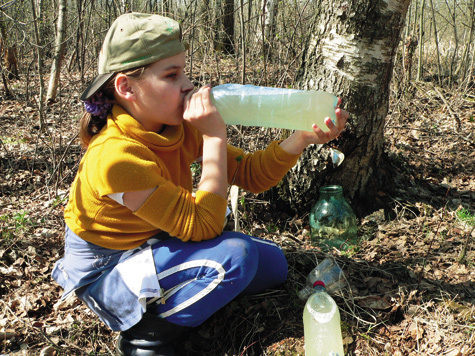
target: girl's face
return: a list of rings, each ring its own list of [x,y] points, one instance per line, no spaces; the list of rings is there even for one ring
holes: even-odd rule
[[[185,51],[174,56],[157,61],[146,68],[143,74],[140,78],[131,78],[129,83],[132,91],[134,100],[130,102],[129,113],[149,131],[160,132],[164,125],[178,125],[183,121],[184,103],[185,96],[193,89],[193,85],[184,72],[185,66]]]

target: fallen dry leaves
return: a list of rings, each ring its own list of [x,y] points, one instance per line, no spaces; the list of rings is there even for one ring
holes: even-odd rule
[[[447,120],[443,102],[430,95],[430,90],[422,86],[410,100],[393,102],[386,126],[388,158],[394,172],[395,188],[382,193],[392,200],[386,211],[377,211],[359,221],[360,244],[351,252],[330,251],[346,273],[347,286],[334,296],[340,308],[347,355],[392,355],[396,356],[427,355],[466,356],[475,354],[475,282],[473,232],[457,218],[457,209],[475,207],[475,153],[473,111],[474,96],[456,97],[461,124],[460,130],[455,130],[451,120]],[[61,290],[50,278],[52,265],[62,255],[62,210],[81,152],[76,141],[71,147],[65,144],[74,138],[75,126],[73,121],[58,120],[50,123],[51,136],[48,142],[37,141],[38,133],[30,124],[35,110],[22,103],[12,100],[2,102],[1,136],[3,145],[0,150],[0,224],[2,235],[0,250],[0,354],[17,355],[113,355],[116,334],[109,331],[75,298],[59,302]],[[264,294],[239,298],[214,316],[180,343],[185,355],[304,355],[302,315],[303,303],[297,299],[297,291],[302,288],[307,273],[327,255],[308,244],[308,216],[289,217],[274,211],[265,199],[243,193],[248,209],[243,211],[241,223],[244,231],[279,242],[283,247],[289,262],[289,280],[282,288]],[[255,139],[252,148],[259,148],[259,140]],[[463,247],[467,247],[465,257],[460,259]],[[58,161],[65,151],[64,161]]]

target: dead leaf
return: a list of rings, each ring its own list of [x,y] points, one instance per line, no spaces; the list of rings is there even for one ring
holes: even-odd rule
[[[56,355],[56,350],[51,346],[47,346],[41,350],[40,356],[52,356]]]
[[[78,300],[75,294],[73,293],[67,297],[67,298],[63,300],[64,299],[57,300],[59,301],[54,304],[53,308],[55,311],[68,309],[72,307]]]
[[[7,268],[3,267],[0,267],[0,273],[6,275],[19,275],[19,273],[17,269],[12,266],[11,266]]]
[[[384,297],[372,296],[368,296],[358,300],[358,304],[362,307],[380,310],[383,310],[388,309],[392,307],[392,304]]]
[[[462,356],[462,354],[460,350],[461,349],[455,348],[450,350],[443,354],[446,356]]]
[[[423,337],[424,331],[422,327],[417,322],[413,322],[409,325],[408,330],[407,330],[411,338],[415,340],[419,340]]]

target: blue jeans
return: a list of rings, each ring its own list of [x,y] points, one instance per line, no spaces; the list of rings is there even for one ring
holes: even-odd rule
[[[287,262],[281,248],[272,242],[248,236],[242,233],[226,232],[213,239],[200,242],[185,242],[162,233],[149,240],[144,245],[132,250],[124,251],[107,249],[83,240],[66,227],[65,256],[56,263],[52,274],[54,279],[65,289],[64,298],[74,292],[109,327],[115,331],[124,331],[139,322],[145,310],[178,325],[197,326],[241,293],[254,294],[283,283],[287,277]]]
[[[153,253],[160,285],[164,290],[164,296],[154,304],[147,307],[148,311],[176,324],[190,326],[197,326],[240,294],[254,294],[276,286],[285,282],[287,275],[287,262],[281,249],[272,242],[248,236],[241,233],[231,232],[225,232],[220,236],[214,239],[200,242],[183,242],[176,238],[158,242],[151,246]]]

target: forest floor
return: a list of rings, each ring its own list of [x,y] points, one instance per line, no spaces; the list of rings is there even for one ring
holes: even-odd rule
[[[448,356],[475,355],[475,119],[475,92],[445,91],[428,83],[411,84],[411,94],[399,99],[392,99],[385,130],[387,160],[394,176],[395,189],[380,188],[389,202],[387,209],[359,219],[358,230],[359,242],[349,250],[324,252],[309,244],[308,215],[290,217],[276,214],[266,199],[243,193],[241,208],[248,211],[241,221],[245,233],[280,242],[289,261],[289,279],[283,286],[259,295],[239,297],[198,328],[185,335],[178,346],[184,355],[304,355],[302,314],[304,303],[298,299],[297,292],[304,286],[306,274],[328,255],[335,259],[345,272],[347,285],[333,296],[340,309],[346,355],[444,355]],[[68,190],[82,152],[75,138],[77,103],[61,110],[51,106],[49,112],[56,110],[61,113],[46,122],[47,134],[39,134],[37,110],[21,96],[0,99],[0,227],[0,355],[113,355],[117,334],[110,331],[75,298],[60,303],[61,289],[50,277],[53,264],[63,254],[62,214]],[[78,93],[68,93],[74,99]]]

